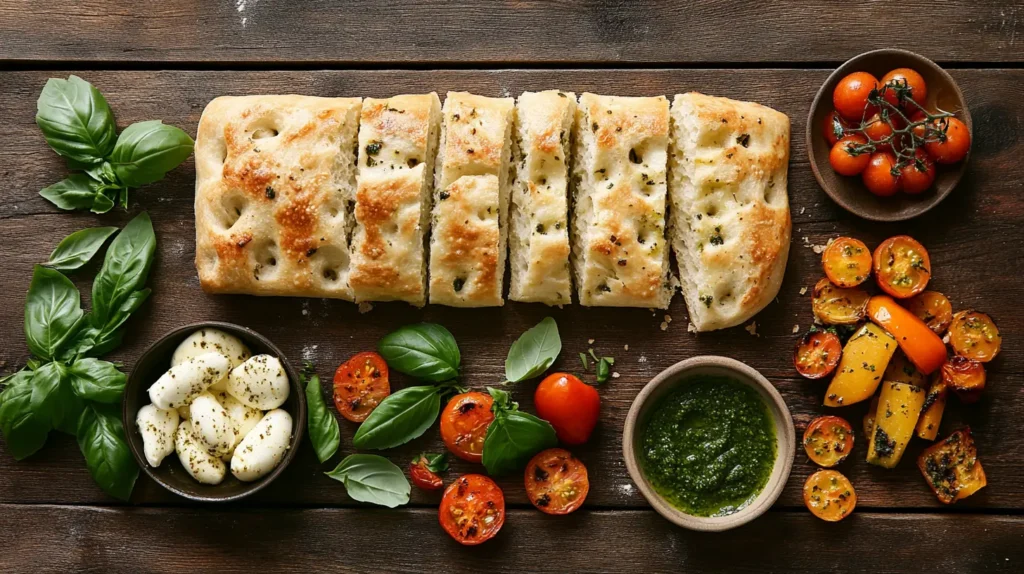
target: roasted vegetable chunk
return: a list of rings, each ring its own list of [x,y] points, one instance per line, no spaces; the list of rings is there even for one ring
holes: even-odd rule
[[[986,486],[987,482],[969,427],[964,427],[922,452],[918,459],[918,466],[924,477],[941,503],[950,504],[969,496]]]

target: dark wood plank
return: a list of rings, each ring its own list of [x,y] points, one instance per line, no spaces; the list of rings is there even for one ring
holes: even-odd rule
[[[1024,57],[1016,37],[1024,23],[1020,5],[1009,0],[977,2],[901,1],[899,12],[931,25],[930,33],[913,34],[911,44],[892,30],[892,19],[881,16],[877,4],[849,3],[839,6],[796,1],[768,2],[721,0],[710,2],[624,2],[614,1],[482,2],[419,0],[394,3],[363,0],[340,2],[325,0],[297,2],[180,0],[175,2],[137,3],[109,0],[51,3],[24,0],[0,1],[0,60],[27,61],[235,62],[257,64],[292,62],[336,65],[355,64],[384,66],[442,63],[460,64],[575,63],[599,64],[620,62],[654,64],[789,61],[838,62],[866,50],[903,44],[938,61],[1020,62]]]
[[[1019,224],[1024,211],[1018,183],[1024,175],[1018,136],[1022,105],[1017,94],[1024,70],[954,70],[975,115],[976,145],[966,181],[940,208],[907,225],[879,225],[858,220],[840,211],[818,188],[806,163],[802,124],[814,90],[828,72],[823,70],[490,71],[486,72],[83,72],[105,92],[122,124],[158,117],[193,132],[202,109],[212,97],[225,93],[286,92],[373,95],[431,89],[469,89],[493,95],[547,87],[625,94],[673,93],[691,89],[761,101],[787,112],[794,122],[790,190],[795,232],[786,278],[778,300],[757,317],[759,338],[739,328],[696,336],[686,332],[685,307],[678,297],[669,313],[675,319],[665,333],[658,329],[664,315],[643,310],[567,308],[560,310],[516,303],[501,309],[467,310],[383,304],[363,316],[350,303],[304,299],[203,296],[193,268],[194,237],[192,203],[194,171],[189,161],[163,182],[134,193],[139,207],[152,211],[161,248],[152,279],[155,295],[132,322],[126,344],[113,357],[130,366],[149,342],[174,326],[201,319],[221,319],[249,325],[274,339],[292,360],[312,359],[325,376],[352,353],[373,347],[380,336],[400,325],[423,319],[447,324],[463,346],[467,384],[477,388],[499,382],[505,354],[514,337],[549,313],[559,320],[566,354],[559,367],[577,369],[576,355],[593,338],[599,351],[616,356],[620,377],[602,388],[603,414],[595,439],[577,452],[592,469],[591,507],[624,508],[644,506],[621,461],[620,433],[625,415],[636,392],[660,370],[681,359],[698,354],[723,354],[744,360],[770,377],[788,400],[799,430],[818,413],[825,385],[795,379],[790,362],[796,324],[806,329],[811,317],[808,297],[798,292],[820,278],[819,257],[810,247],[838,234],[853,234],[872,244],[894,233],[910,232],[930,249],[936,273],[934,286],[948,294],[956,307],[974,306],[992,313],[1007,341],[1002,355],[989,366],[990,389],[980,404],[950,412],[946,426],[962,420],[973,425],[991,486],[957,507],[1024,509],[1024,436],[1008,431],[1024,413],[1020,392],[1024,370],[1022,299],[1024,292],[1017,275],[1024,235]],[[118,211],[105,216],[59,214],[36,194],[39,189],[64,175],[62,164],[46,146],[33,122],[35,96],[49,73],[8,73],[0,87],[0,123],[7,131],[6,144],[0,148],[0,171],[8,183],[8,200],[0,205],[0,240],[5,258],[0,284],[1,361],[12,367],[28,359],[21,331],[23,304],[32,264],[44,260],[59,238],[84,226],[125,222],[130,215]],[[109,503],[89,478],[73,440],[55,436],[45,450],[27,462],[15,463],[0,446],[0,502]],[[900,468],[891,472],[866,465],[862,443],[843,469],[853,479],[863,508],[939,508],[909,459],[922,447],[914,444]],[[351,505],[341,486],[326,478],[307,445],[279,482],[253,499],[258,504]],[[814,468],[800,456],[779,506],[799,508],[801,482]],[[436,429],[390,455],[401,464],[417,452],[440,448]],[[181,502],[149,481],[141,480],[132,501],[161,504]],[[511,504],[526,504],[519,477],[501,479]],[[514,395],[529,410],[532,382],[515,388]],[[858,427],[864,405],[841,410]],[[344,424],[343,453],[351,452],[352,425]],[[416,492],[414,504],[436,504],[437,496]],[[475,468],[460,462],[452,473]],[[89,271],[77,281],[87,288]],[[396,387],[409,382],[396,376]]]
[[[727,533],[698,533],[681,530],[651,511],[600,511],[552,518],[533,510],[510,511],[501,533],[480,547],[462,547],[452,540],[438,527],[436,510],[261,509],[241,510],[133,509],[5,505],[0,506],[0,531],[27,534],[10,536],[0,557],[0,568],[6,571],[59,572],[87,570],[105,572],[125,571],[176,572],[183,570],[306,572],[379,572],[385,568],[391,572],[734,572],[913,571],[923,566],[941,572],[1018,572],[1024,555],[1024,518],[1007,516],[883,514],[857,513],[839,524],[826,524],[805,513],[769,513],[757,521]],[[897,543],[917,539],[921,544]]]

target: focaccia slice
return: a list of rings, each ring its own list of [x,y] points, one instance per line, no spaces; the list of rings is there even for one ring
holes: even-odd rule
[[[514,102],[513,98],[489,98],[461,92],[448,92],[443,110],[443,125],[437,160],[430,254],[430,302],[461,307],[499,306],[503,304],[502,288],[504,275],[510,179],[511,144],[510,137],[513,122]]]
[[[700,332],[740,325],[756,314],[775,298],[782,282],[789,251],[791,224],[787,193],[790,123],[785,114],[759,104],[690,93],[675,96],[672,109],[673,131],[671,198],[671,235],[684,296],[692,323]]]
[[[570,142],[576,107],[575,93],[551,90],[542,92],[525,92],[517,99],[513,160],[517,170],[512,192],[510,254],[511,277],[509,298],[516,301],[541,302],[550,305],[570,304],[571,300],[571,283],[569,267],[568,204],[567,186],[569,181]]]
[[[353,299],[348,280],[350,258],[347,237],[353,221],[346,209],[354,194],[356,137],[361,100],[357,98],[327,98],[292,95],[218,97],[205,108],[199,123],[195,152],[197,173],[195,205],[196,223],[196,264],[202,289],[211,293],[240,293],[258,295],[308,296]]]
[[[675,287],[669,264],[665,232],[667,151],[669,131],[669,103],[665,97],[628,97],[602,96],[586,93],[580,97],[575,130],[573,260],[578,297],[581,305],[657,308],[668,308]]]
[[[426,302],[426,235],[429,228],[434,159],[440,128],[440,101],[436,93],[419,95],[402,95],[384,99],[367,99],[363,101],[360,124],[354,216],[355,224],[351,247],[352,257],[349,281],[356,302],[402,300],[421,307]]]

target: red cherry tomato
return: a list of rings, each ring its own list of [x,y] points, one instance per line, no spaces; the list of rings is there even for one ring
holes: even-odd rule
[[[494,537],[505,523],[505,505],[503,492],[493,480],[480,474],[468,474],[459,477],[446,488],[439,509],[439,520],[442,527],[450,536],[463,545],[475,545],[480,544]]]
[[[854,153],[858,146],[867,145],[867,140],[859,134],[852,134],[844,137],[833,146],[829,158],[830,164],[835,172],[845,176],[852,176],[861,174],[867,166],[870,159],[870,153]]]
[[[898,101],[897,90],[893,89],[893,86],[897,86],[909,88],[909,98],[918,104],[924,106],[927,95],[927,87],[924,78],[915,70],[908,68],[898,68],[887,73],[880,81],[881,86],[889,86],[884,90],[883,97],[886,101],[894,106],[900,106],[907,103]],[[912,103],[909,107],[913,107]]]
[[[450,400],[442,413],[440,428],[441,436],[448,449],[458,457],[471,462],[480,462],[482,458],[483,445],[489,425],[495,419],[492,411],[493,399],[489,394],[478,392],[468,392],[457,395]]]
[[[573,375],[565,373],[553,373],[544,379],[537,387],[535,394],[535,407],[539,416],[549,422],[553,426],[560,441],[567,445],[577,445],[585,443],[589,438],[598,420],[600,401],[597,391]]]
[[[878,111],[874,105],[869,107],[868,100],[870,93],[878,87],[878,79],[866,72],[854,72],[840,80],[833,92],[833,102],[835,109],[841,116],[850,121],[859,123],[863,118],[869,117]]]
[[[412,483],[419,488],[426,490],[440,490],[443,486],[443,481],[431,467],[431,460],[424,454],[420,454],[411,461],[410,466],[410,475]],[[446,459],[443,464],[447,466]]]
[[[830,146],[834,146],[846,133],[846,130],[850,129],[850,123],[840,116],[837,112],[833,110],[825,117],[822,128],[825,139],[828,141]]]
[[[876,195],[884,197],[894,195],[900,189],[898,176],[893,174],[896,163],[896,158],[891,152],[876,152],[870,156],[869,163],[861,174],[863,182],[870,192]]]
[[[938,137],[938,141],[926,142],[925,148],[938,164],[950,164],[958,162],[965,158],[970,148],[971,142],[971,136],[967,127],[962,121],[954,117],[937,119],[934,127],[945,132]]]
[[[586,466],[568,451],[560,448],[551,448],[543,451],[534,456],[528,464],[524,475],[526,492],[531,503],[545,514],[561,515],[573,512],[582,505],[589,491],[589,481]]]
[[[359,423],[364,421],[383,399],[390,395],[389,373],[387,364],[381,356],[374,352],[361,352],[339,366],[334,377],[334,399],[337,410],[347,420]]]
[[[904,192],[911,194],[917,194],[922,193],[931,187],[936,177],[936,171],[934,162],[930,156],[924,150],[919,148],[915,153],[915,160],[900,168],[900,183]]]
[[[893,127],[883,119],[880,114],[876,113],[867,120],[864,129],[864,134],[872,143],[878,143],[878,150],[883,151],[892,151],[892,141],[882,144],[886,139],[893,135]]]

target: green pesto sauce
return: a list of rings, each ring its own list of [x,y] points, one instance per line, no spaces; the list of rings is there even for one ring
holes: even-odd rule
[[[773,468],[777,449],[773,418],[757,390],[727,377],[703,377],[666,396],[655,407],[641,433],[640,461],[646,476],[657,492],[682,511],[695,516],[724,516],[737,512],[755,499],[765,486]]]

